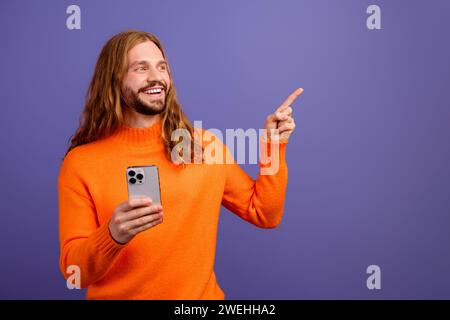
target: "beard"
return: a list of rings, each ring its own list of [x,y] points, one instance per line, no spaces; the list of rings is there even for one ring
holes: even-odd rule
[[[161,98],[152,98],[151,95],[144,94],[142,87],[138,92],[134,92],[130,87],[125,87],[123,93],[123,103],[131,109],[141,114],[146,115],[156,115],[161,113],[165,110],[166,106],[166,91],[164,85],[164,92]]]

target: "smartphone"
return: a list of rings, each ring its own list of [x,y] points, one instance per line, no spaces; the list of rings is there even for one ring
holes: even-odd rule
[[[126,172],[128,195],[129,199],[133,198],[150,197],[152,200],[152,204],[161,204],[161,197],[159,177],[158,167],[155,165],[151,165],[149,166],[133,166],[127,167]]]

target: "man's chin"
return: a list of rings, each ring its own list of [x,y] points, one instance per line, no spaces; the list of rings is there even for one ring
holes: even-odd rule
[[[154,115],[159,114],[163,112],[165,108],[165,105],[160,105],[156,106],[152,105],[148,105],[147,103],[143,103],[141,102],[140,106],[137,108],[135,108],[135,112],[136,111],[139,113],[147,115]]]

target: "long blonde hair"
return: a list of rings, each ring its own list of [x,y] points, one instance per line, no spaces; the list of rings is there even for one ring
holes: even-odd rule
[[[128,30],[120,33],[112,37],[103,47],[96,64],[95,70],[86,95],[86,100],[79,127],[70,139],[70,146],[65,155],[75,147],[109,136],[124,124],[121,101],[121,84],[127,70],[127,53],[137,44],[150,40],[161,50],[163,57],[167,60],[167,56],[161,43],[157,37],[149,33],[137,30]],[[182,109],[177,97],[170,68],[168,68],[171,83],[167,94],[165,110],[161,113],[162,127],[161,136],[166,148],[166,156],[171,160],[171,149],[180,141],[171,141],[172,132],[177,129],[185,129],[191,134],[191,150],[198,146],[194,138],[194,128]],[[191,152],[191,159],[194,160],[194,152]]]

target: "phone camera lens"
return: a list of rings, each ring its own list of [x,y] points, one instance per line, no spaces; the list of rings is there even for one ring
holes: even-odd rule
[[[134,178],[130,178],[129,181],[131,184],[135,184],[136,183],[136,179]]]
[[[142,180],[143,178],[143,174],[140,173],[136,175],[136,177],[138,180]]]
[[[134,177],[136,173],[134,172],[136,171],[130,170],[128,173],[129,176]]]

